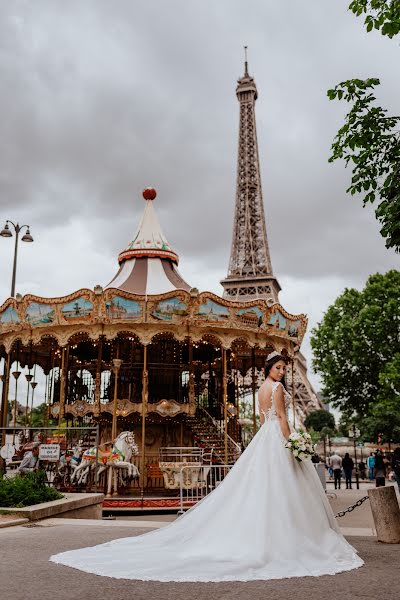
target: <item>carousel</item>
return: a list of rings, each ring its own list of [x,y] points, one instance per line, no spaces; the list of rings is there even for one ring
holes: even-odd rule
[[[113,498],[107,501],[140,506],[160,506],[179,489],[176,474],[180,464],[233,464],[244,447],[244,430],[250,426],[250,439],[257,429],[256,393],[262,379],[266,356],[273,350],[285,355],[289,363],[288,384],[290,389],[294,359],[306,330],[306,315],[291,315],[279,304],[269,304],[263,300],[240,302],[227,300],[209,292],[202,292],[185,282],[177,268],[180,259],[163,234],[155,210],[156,190],[147,187],[143,193],[145,205],[142,219],[131,243],[118,255],[119,271],[107,285],[78,290],[64,297],[46,298],[28,294],[7,299],[0,308],[0,357],[3,361],[2,426],[6,427],[13,385],[18,383],[19,374],[26,371],[19,384],[33,390],[34,374],[40,372],[45,380],[41,401],[46,404],[46,422],[62,428],[98,426],[100,450],[129,431],[135,438],[127,462],[134,467],[129,485],[125,490],[125,499]],[[246,399],[250,407],[250,414],[242,414]],[[116,481],[114,493],[121,493]],[[292,418],[297,414],[293,405]]]

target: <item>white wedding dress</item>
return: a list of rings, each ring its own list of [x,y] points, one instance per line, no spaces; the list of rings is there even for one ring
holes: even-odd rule
[[[265,580],[331,574],[358,568],[364,563],[341,534],[338,527],[313,464],[309,461],[298,462],[284,445],[285,439],[282,435],[274,404],[274,394],[279,383],[275,383],[272,392],[271,409],[265,414],[265,422],[229,473],[219,486],[185,514],[166,526],[142,535],[119,539],[100,545],[66,552],[52,556],[51,561],[95,574],[116,578],[159,581],[208,582]],[[289,406],[290,398],[285,390],[285,405]]]

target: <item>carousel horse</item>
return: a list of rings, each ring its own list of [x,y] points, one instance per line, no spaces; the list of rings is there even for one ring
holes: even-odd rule
[[[126,431],[119,434],[113,444],[111,449],[102,449],[107,446],[111,446],[111,442],[102,444],[98,447],[91,447],[83,453],[81,464],[75,470],[71,478],[71,482],[76,479],[78,484],[86,482],[89,472],[92,467],[98,468],[97,475],[98,476],[107,469],[109,469],[109,475],[107,495],[111,495],[111,488],[114,487],[114,494],[117,494],[118,470],[125,469],[128,473],[128,477],[135,478],[139,476],[139,472],[136,466],[130,462],[133,455],[138,453],[138,448],[135,442],[134,433]],[[111,484],[114,478],[114,485]]]

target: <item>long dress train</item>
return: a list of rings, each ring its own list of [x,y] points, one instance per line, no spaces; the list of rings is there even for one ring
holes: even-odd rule
[[[275,409],[274,394],[279,384],[274,384],[270,409],[262,426],[234,466],[219,486],[186,513],[165,527],[138,536],[119,539],[96,546],[66,552],[52,556],[51,561],[95,574],[117,578],[159,581],[186,581],[211,582],[263,580],[332,574],[359,568],[364,562],[341,534],[314,467],[310,461],[298,462],[284,445],[284,440]],[[285,391],[285,402],[287,407],[291,399]]]

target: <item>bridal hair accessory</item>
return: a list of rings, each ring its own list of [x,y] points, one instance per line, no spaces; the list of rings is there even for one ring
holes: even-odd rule
[[[272,352],[268,355],[266,361],[267,359],[267,362],[276,356],[280,356],[280,353],[279,353],[275,351]]]

